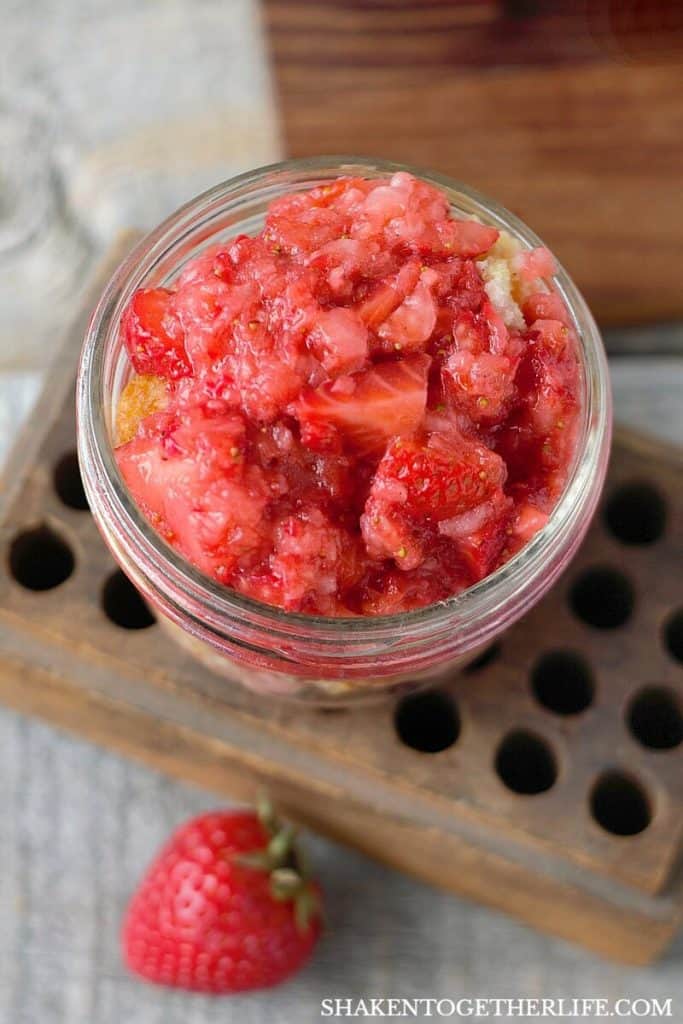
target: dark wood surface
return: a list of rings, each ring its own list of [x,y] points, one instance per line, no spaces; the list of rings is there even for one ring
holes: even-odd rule
[[[623,545],[599,518],[572,569],[546,600],[505,637],[501,656],[476,673],[454,676],[442,689],[461,719],[460,737],[441,753],[427,754],[401,741],[394,724],[398,706],[388,703],[356,712],[328,713],[250,698],[199,667],[160,635],[158,624],[142,630],[121,630],[102,610],[103,588],[114,568],[88,513],[65,506],[55,489],[55,469],[74,446],[72,367],[84,325],[81,317],[51,383],[4,479],[0,543],[6,556],[25,532],[45,527],[65,543],[75,557],[75,571],[63,585],[37,593],[18,584],[5,557],[0,575],[0,696],[9,706],[44,718],[182,778],[230,795],[249,797],[265,782],[294,817],[391,865],[508,912],[533,925],[628,962],[647,962],[663,948],[683,918],[683,883],[677,873],[683,823],[683,746],[666,752],[646,749],[629,732],[623,719],[628,701],[645,685],[656,683],[682,699],[681,666],[663,649],[661,625],[681,601],[679,572],[683,533],[680,453],[623,435],[615,448],[608,496],[633,479],[645,481],[663,497],[668,510],[665,534],[653,546]],[[595,679],[595,698],[583,714],[562,717],[543,708],[530,692],[529,678],[541,654],[558,649],[580,652]],[[606,564],[628,575],[636,597],[629,621],[614,631],[594,629],[569,611],[569,593],[582,572]],[[653,822],[637,836],[615,836],[598,825],[589,811],[589,793],[600,776],[615,770],[645,789]],[[557,781],[546,792],[526,797],[510,790],[492,768],[497,749],[507,736],[522,728],[539,739],[557,763]],[[542,771],[522,748],[512,766],[534,785]],[[404,709],[412,736],[422,734],[420,702]]]
[[[265,0],[264,7],[288,156],[334,153],[380,156],[444,172],[495,197],[527,221],[556,252],[583,289],[598,318],[605,323],[630,323],[682,315],[683,293],[679,284],[678,257],[683,229],[683,28],[676,4],[667,29],[662,16],[645,29],[620,17],[618,4],[532,3],[504,4],[446,1],[428,3]]]

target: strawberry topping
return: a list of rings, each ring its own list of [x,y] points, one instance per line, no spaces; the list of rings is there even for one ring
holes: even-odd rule
[[[291,611],[334,616],[396,613],[446,599],[479,581],[513,555],[544,525],[564,487],[576,442],[581,378],[577,340],[569,313],[553,285],[554,261],[546,249],[525,250],[511,237],[477,221],[453,218],[444,192],[401,171],[385,181],[345,178],[278,198],[268,209],[262,233],[210,245],[184,266],[172,288],[144,288],[134,294],[121,320],[121,335],[136,374],[122,392],[117,418],[118,462],[125,481],[144,514],[163,537],[200,570],[238,592]]]

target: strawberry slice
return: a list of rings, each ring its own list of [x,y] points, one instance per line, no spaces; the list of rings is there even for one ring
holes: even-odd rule
[[[393,439],[379,464],[361,520],[361,531],[369,553],[374,559],[393,558],[401,570],[413,570],[422,564],[433,546],[432,533],[437,525],[445,536],[449,535],[448,525],[460,526],[458,520],[467,515],[471,520],[462,532],[467,533],[470,527],[480,527],[504,499],[502,491],[506,470],[501,458],[484,446],[452,434],[432,434],[426,444],[409,440]]]
[[[353,374],[305,391],[291,409],[300,422],[302,442],[309,448],[319,451],[330,451],[344,446],[361,456],[380,455],[392,437],[408,437],[418,429],[425,412],[430,357],[421,354],[394,362],[380,363],[365,371]]]
[[[175,379],[189,375],[191,367],[184,345],[184,331],[174,311],[172,293],[162,288],[137,290],[121,319],[121,329],[123,340],[133,365],[138,374]]]
[[[402,508],[412,516],[419,519],[427,517],[439,521],[458,515],[489,499],[493,493],[499,492],[505,479],[505,467],[501,458],[486,447],[477,443],[434,434],[426,444],[398,439],[390,444],[378,468],[373,486],[373,492],[386,491],[390,485],[403,490]]]

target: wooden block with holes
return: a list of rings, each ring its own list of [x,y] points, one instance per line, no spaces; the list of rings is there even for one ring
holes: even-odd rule
[[[319,711],[249,696],[194,663],[161,634],[150,611],[113,564],[86,509],[74,454],[73,377],[86,311],[69,336],[48,389],[4,476],[0,512],[0,700],[185,779],[237,798],[251,798],[264,783],[290,816],[401,869],[615,959],[642,964],[659,954],[683,922],[683,604],[679,563],[683,544],[683,478],[680,452],[625,434],[617,435],[605,502],[576,561],[550,595],[477,663],[431,692],[354,711]]]

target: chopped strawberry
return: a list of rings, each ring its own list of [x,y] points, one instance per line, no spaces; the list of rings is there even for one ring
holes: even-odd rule
[[[500,490],[505,480],[505,465],[498,456],[485,446],[463,439],[457,444],[451,436],[433,434],[426,444],[398,439],[391,443],[378,467],[372,490],[373,494],[386,493],[387,484],[403,490],[404,496],[400,504],[412,517],[433,519],[437,522],[459,514],[479,505]]]
[[[273,575],[280,585],[281,603],[286,609],[302,611],[312,599],[318,613],[335,614],[339,592],[355,585],[362,570],[362,558],[358,549],[358,540],[346,531],[336,526],[315,506],[301,508],[278,524],[274,534],[275,546],[270,565]]]
[[[397,245],[405,246],[413,251],[420,251],[430,247],[436,237],[434,225],[447,217],[448,205],[446,196],[405,172],[397,172],[386,182],[377,182],[368,196],[352,230],[355,237],[366,237],[381,234],[388,250]]]
[[[321,207],[334,207],[349,216],[357,212],[367,196],[374,187],[372,182],[360,177],[341,176],[335,180],[326,183],[311,190],[308,194],[304,194],[308,202]],[[285,197],[284,202],[294,197]]]
[[[430,538],[427,555],[417,567],[406,569],[403,565],[399,568],[392,565],[379,571],[370,572],[364,583],[360,609],[364,615],[392,615],[419,608],[431,603],[448,599],[466,589],[472,582],[469,572],[452,543],[437,534]]]
[[[409,571],[421,565],[425,557],[425,547],[419,534],[406,510],[402,507],[407,491],[397,489],[390,495],[382,483],[375,478],[371,491],[360,519],[361,532],[369,557],[378,560],[393,559],[401,571]]]
[[[423,349],[433,332],[436,324],[437,314],[437,307],[427,282],[421,279],[412,291],[385,321],[379,326],[378,334],[389,349],[408,352]]]
[[[443,573],[440,579],[412,572],[401,572],[395,569],[390,569],[374,576],[366,586],[362,598],[361,610],[363,614],[372,616],[401,614],[424,606],[442,598],[436,595],[444,591],[443,597],[450,596],[456,590],[449,590],[446,594],[446,587],[442,585]]]
[[[261,468],[245,463],[245,431],[243,419],[237,414],[207,419],[198,412],[180,422],[161,413],[149,421],[149,428],[116,451],[121,472],[135,499],[159,531],[199,568],[223,582],[228,582],[234,570],[254,562],[268,538],[263,515],[272,495],[266,476]]]
[[[448,217],[448,203],[445,196],[408,174],[400,172],[393,175],[388,184],[379,184],[369,195],[364,205],[365,224],[361,218],[359,232],[364,235],[382,230],[387,244],[391,246],[399,244],[418,252],[438,252],[448,255],[477,256],[486,252],[495,242],[499,234],[496,229],[471,221],[458,221]]]
[[[391,254],[381,249],[378,241],[364,241],[344,236],[327,243],[307,258],[307,266],[322,275],[330,294],[330,298],[339,302],[351,300],[354,296],[354,291],[360,283],[382,279],[395,268],[395,260]]]
[[[531,326],[528,352],[532,381],[524,397],[534,428],[540,433],[548,433],[559,425],[562,430],[570,410],[575,408],[579,377],[579,367],[576,347],[568,329],[561,322],[554,320],[538,320]]]
[[[470,258],[450,257],[430,262],[429,266],[436,276],[433,292],[438,302],[446,306],[454,314],[467,310],[474,312],[479,310],[486,298],[484,281],[476,261]]]
[[[530,250],[519,252],[511,261],[513,270],[522,281],[531,283],[550,278],[556,273],[557,267],[554,257],[546,247],[538,247]]]
[[[464,413],[475,423],[489,426],[501,421],[509,412],[516,394],[515,376],[526,342],[519,334],[509,332],[501,318],[487,300],[479,312],[464,311],[459,314],[454,330],[454,343],[443,365],[443,377],[446,394],[456,409]]]
[[[316,326],[308,337],[308,347],[321,362],[328,375],[333,376],[350,373],[360,369],[365,365],[368,355],[368,330],[355,312],[345,308],[335,308],[319,312]]]
[[[531,323],[540,319],[545,320],[549,319],[556,320],[568,327],[572,325],[571,317],[562,299],[557,292],[533,292],[522,304],[522,309],[527,322]]]
[[[449,434],[432,434],[427,443],[397,440],[391,443],[378,467],[361,522],[361,529],[368,551],[373,558],[392,558],[403,571],[415,569],[424,562],[432,547],[435,526],[445,536],[452,536],[457,517],[469,517],[472,522],[465,525],[479,528],[486,523],[505,500],[502,489],[505,479],[505,466],[501,459],[484,446]]]
[[[488,424],[497,422],[507,413],[514,395],[514,379],[510,360],[504,356],[497,356],[484,352],[476,356],[468,351],[454,351],[444,364],[444,377],[447,391],[455,407],[463,412],[477,423]]]
[[[318,389],[306,391],[292,409],[300,423],[303,443],[315,450],[330,450],[340,442],[358,455],[367,456],[380,454],[392,436],[406,437],[414,433],[423,419],[426,401],[427,379],[430,362],[429,356],[419,355],[397,361],[377,364],[369,369],[322,385]]]
[[[530,330],[527,351],[520,365],[516,379],[519,402],[495,438],[496,449],[508,465],[510,482],[515,488],[515,494],[536,493],[538,506],[545,513],[551,509],[564,486],[568,468],[575,445],[577,424],[575,412],[577,408],[580,372],[574,333],[557,320],[536,321]]]
[[[491,572],[497,566],[500,555],[509,540],[509,528],[513,506],[512,499],[504,497],[501,491],[489,501],[485,502],[469,511],[439,524],[439,531],[453,542],[470,574],[471,582],[478,582]]]
[[[272,423],[290,403],[296,399],[301,392],[306,375],[296,360],[289,360],[283,357],[283,353],[272,348],[261,352],[252,350],[246,343],[240,350],[237,356],[230,361],[240,391],[242,408],[246,415],[255,422]]]
[[[402,266],[400,270],[390,278],[375,286],[358,307],[358,313],[362,321],[371,329],[376,330],[400,305],[416,286],[420,277],[420,263],[416,260],[410,260]]]
[[[528,543],[546,524],[549,517],[547,513],[540,510],[532,504],[522,502],[516,508],[511,517],[507,546],[511,555],[515,553]]]
[[[185,286],[208,278],[212,275],[219,277],[225,284],[233,280],[233,267],[227,245],[223,242],[203,249],[200,255],[189,261],[179,277],[176,286],[177,290]]]
[[[189,375],[191,368],[184,345],[184,333],[175,311],[173,293],[161,288],[137,290],[122,318],[121,325],[122,337],[132,363],[137,373],[173,379]]]
[[[175,308],[184,332],[185,348],[194,372],[199,373],[214,367],[217,361],[227,354],[235,351],[235,326],[241,320],[248,324],[256,321],[258,291],[254,284],[243,284],[231,286],[212,274],[205,278],[192,282],[179,289],[175,296]]]
[[[293,193],[275,200],[270,206],[266,219],[264,238],[271,247],[293,256],[300,256],[317,251],[326,244],[344,235],[353,216],[361,206],[372,184],[361,179],[342,178],[335,182],[307,192]]]
[[[499,236],[498,230],[492,227],[484,225],[472,220],[452,220],[445,221],[438,225],[438,231],[442,248],[445,253],[466,257],[475,257],[483,255],[493,246]]]

